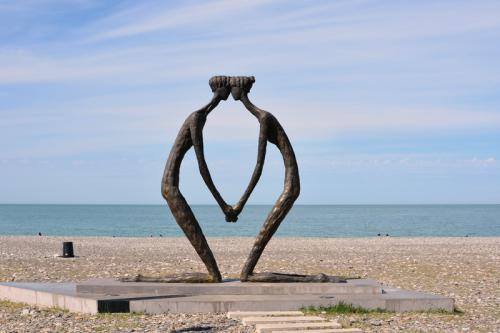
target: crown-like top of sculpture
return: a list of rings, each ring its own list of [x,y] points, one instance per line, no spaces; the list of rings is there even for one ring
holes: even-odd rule
[[[209,80],[209,84],[213,92],[220,88],[230,88],[237,87],[243,90],[248,93],[250,90],[255,80],[254,76],[233,76],[235,77],[227,76],[214,76]]]
[[[243,90],[248,93],[250,90],[255,80],[254,76],[236,76],[234,77],[230,77],[230,84],[232,88],[235,87],[241,88]]]
[[[219,88],[229,88],[230,86],[230,76],[212,76],[214,77],[210,78],[209,83],[210,86],[213,93],[214,92]]]

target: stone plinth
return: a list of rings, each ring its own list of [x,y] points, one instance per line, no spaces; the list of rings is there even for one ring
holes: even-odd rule
[[[203,312],[256,311],[294,311],[311,306],[330,306],[343,302],[370,309],[378,308],[395,312],[435,310],[453,311],[454,302],[452,298],[394,288],[383,287],[375,281],[366,279],[354,279],[344,283],[242,283],[234,280],[216,284],[166,283],[122,282],[105,280],[93,280],[82,283],[0,283],[0,299],[48,307],[57,307],[76,312],[88,313],[109,312],[139,312],[152,313],[175,312],[190,313]]]
[[[370,279],[353,279],[349,280],[345,283],[259,283],[251,282],[243,283],[239,281],[235,281],[227,280],[222,283],[178,283],[134,282],[121,282],[109,279],[96,279],[76,284],[76,292],[81,293],[110,294],[138,294],[142,293],[156,295],[269,295],[284,295],[333,294],[382,294],[382,286],[377,282]]]

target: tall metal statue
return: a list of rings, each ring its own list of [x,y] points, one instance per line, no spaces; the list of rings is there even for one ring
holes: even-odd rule
[[[315,275],[304,275],[273,273],[253,273],[254,269],[266,246],[293,205],[300,192],[300,184],[298,166],[292,146],[283,128],[278,121],[272,114],[257,107],[250,101],[248,95],[255,80],[253,76],[248,77],[244,76],[233,77],[225,76],[215,76],[208,81],[213,93],[213,97],[207,105],[189,115],[183,124],[176,138],[167,161],[162,181],[161,191],[175,219],[207,268],[209,274],[199,273],[185,273],[177,276],[155,277],[138,276],[132,279],[123,279],[127,281],[185,282],[221,282],[222,278],[215,259],[198,222],[189,205],[180,191],[179,186],[179,176],[181,163],[187,151],[194,146],[200,172],[204,181],[225,215],[226,222],[236,222],[247,201],[259,180],[263,169],[268,141],[274,144],[282,154],[285,168],[284,189],[266,219],[255,241],[251,251],[245,263],[240,276],[240,281],[279,282],[339,282],[340,278],[323,274]],[[257,161],[250,181],[243,195],[234,207],[227,204],[221,196],[213,182],[204,157],[203,136],[203,129],[208,115],[222,100],[226,100],[230,93],[236,101],[241,101],[247,110],[256,117],[260,125]]]
[[[231,77],[230,81],[232,97],[236,100],[240,100],[251,114],[256,117],[259,122],[260,126],[257,162],[249,184],[245,192],[239,202],[235,205],[234,210],[237,215],[241,212],[245,204],[256,185],[261,175],[265,159],[267,144],[269,142],[276,145],[283,157],[285,168],[285,174],[284,189],[265,221],[255,241],[249,256],[247,259],[240,276],[241,281],[251,280],[254,276],[252,273],[267,244],[276,231],[283,220],[292,207],[300,192],[300,184],[298,167],[292,146],[284,130],[278,121],[272,114],[257,107],[249,100],[248,95],[255,80],[254,77]],[[269,272],[258,276],[262,280],[268,278],[273,279],[277,275]]]

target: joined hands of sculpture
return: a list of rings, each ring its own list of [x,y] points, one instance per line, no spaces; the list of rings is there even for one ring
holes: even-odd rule
[[[174,143],[167,161],[162,181],[162,193],[175,219],[207,268],[208,273],[190,273],[161,277],[149,277],[141,275],[131,278],[124,278],[120,281],[136,282],[221,282],[222,278],[214,257],[200,226],[187,202],[179,189],[179,176],[181,163],[187,151],[193,146],[197,159],[200,173],[205,183],[225,215],[225,221],[232,223],[236,222],[246,203],[258,182],[263,169],[268,141],[274,144],[282,154],[285,167],[284,189],[268,215],[256,239],[240,275],[240,281],[247,282],[346,282],[342,278],[323,274],[313,275],[305,275],[274,273],[254,273],[253,271],[267,244],[299,196],[300,186],[298,167],[292,146],[284,130],[278,121],[272,114],[257,107],[249,100],[248,95],[255,80],[253,76],[214,76],[208,82],[214,94],[210,102],[205,106],[189,115],[181,127]],[[203,137],[203,130],[208,114],[223,100],[227,100],[230,93],[236,101],[241,101],[247,110],[256,117],[260,125],[257,160],[250,182],[239,201],[233,206],[228,205],[222,197],[213,182],[204,156]]]

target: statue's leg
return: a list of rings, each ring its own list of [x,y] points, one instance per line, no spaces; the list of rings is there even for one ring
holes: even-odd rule
[[[177,186],[172,186],[167,184],[163,184],[162,191],[163,196],[166,200],[175,219],[207,268],[209,274],[196,272],[192,273],[183,273],[176,275],[160,276],[162,277],[138,275],[133,277],[128,277],[119,279],[124,282],[163,282],[174,283],[179,282],[192,283],[215,282],[221,282],[222,278],[217,265],[216,261],[199,224],[194,215],[190,207],[181,193]]]
[[[341,276],[331,276],[323,274],[311,275],[289,274],[268,272],[260,273],[254,273],[253,271],[268,242],[277,230],[280,224],[290,210],[298,196],[298,189],[292,185],[282,193],[272,209],[260,231],[241,273],[240,278],[241,282],[346,282],[346,278]]]
[[[205,265],[209,273],[211,282],[221,282],[222,278],[213,254],[208,244],[200,226],[190,207],[181,193],[177,186],[166,186],[164,196],[176,221],[181,228],[188,239]]]
[[[290,186],[285,188],[285,189],[280,196],[266,219],[254,243],[253,247],[240,275],[240,281],[247,281],[252,274],[254,269],[266,246],[293,205],[299,194],[299,189],[293,186]]]

